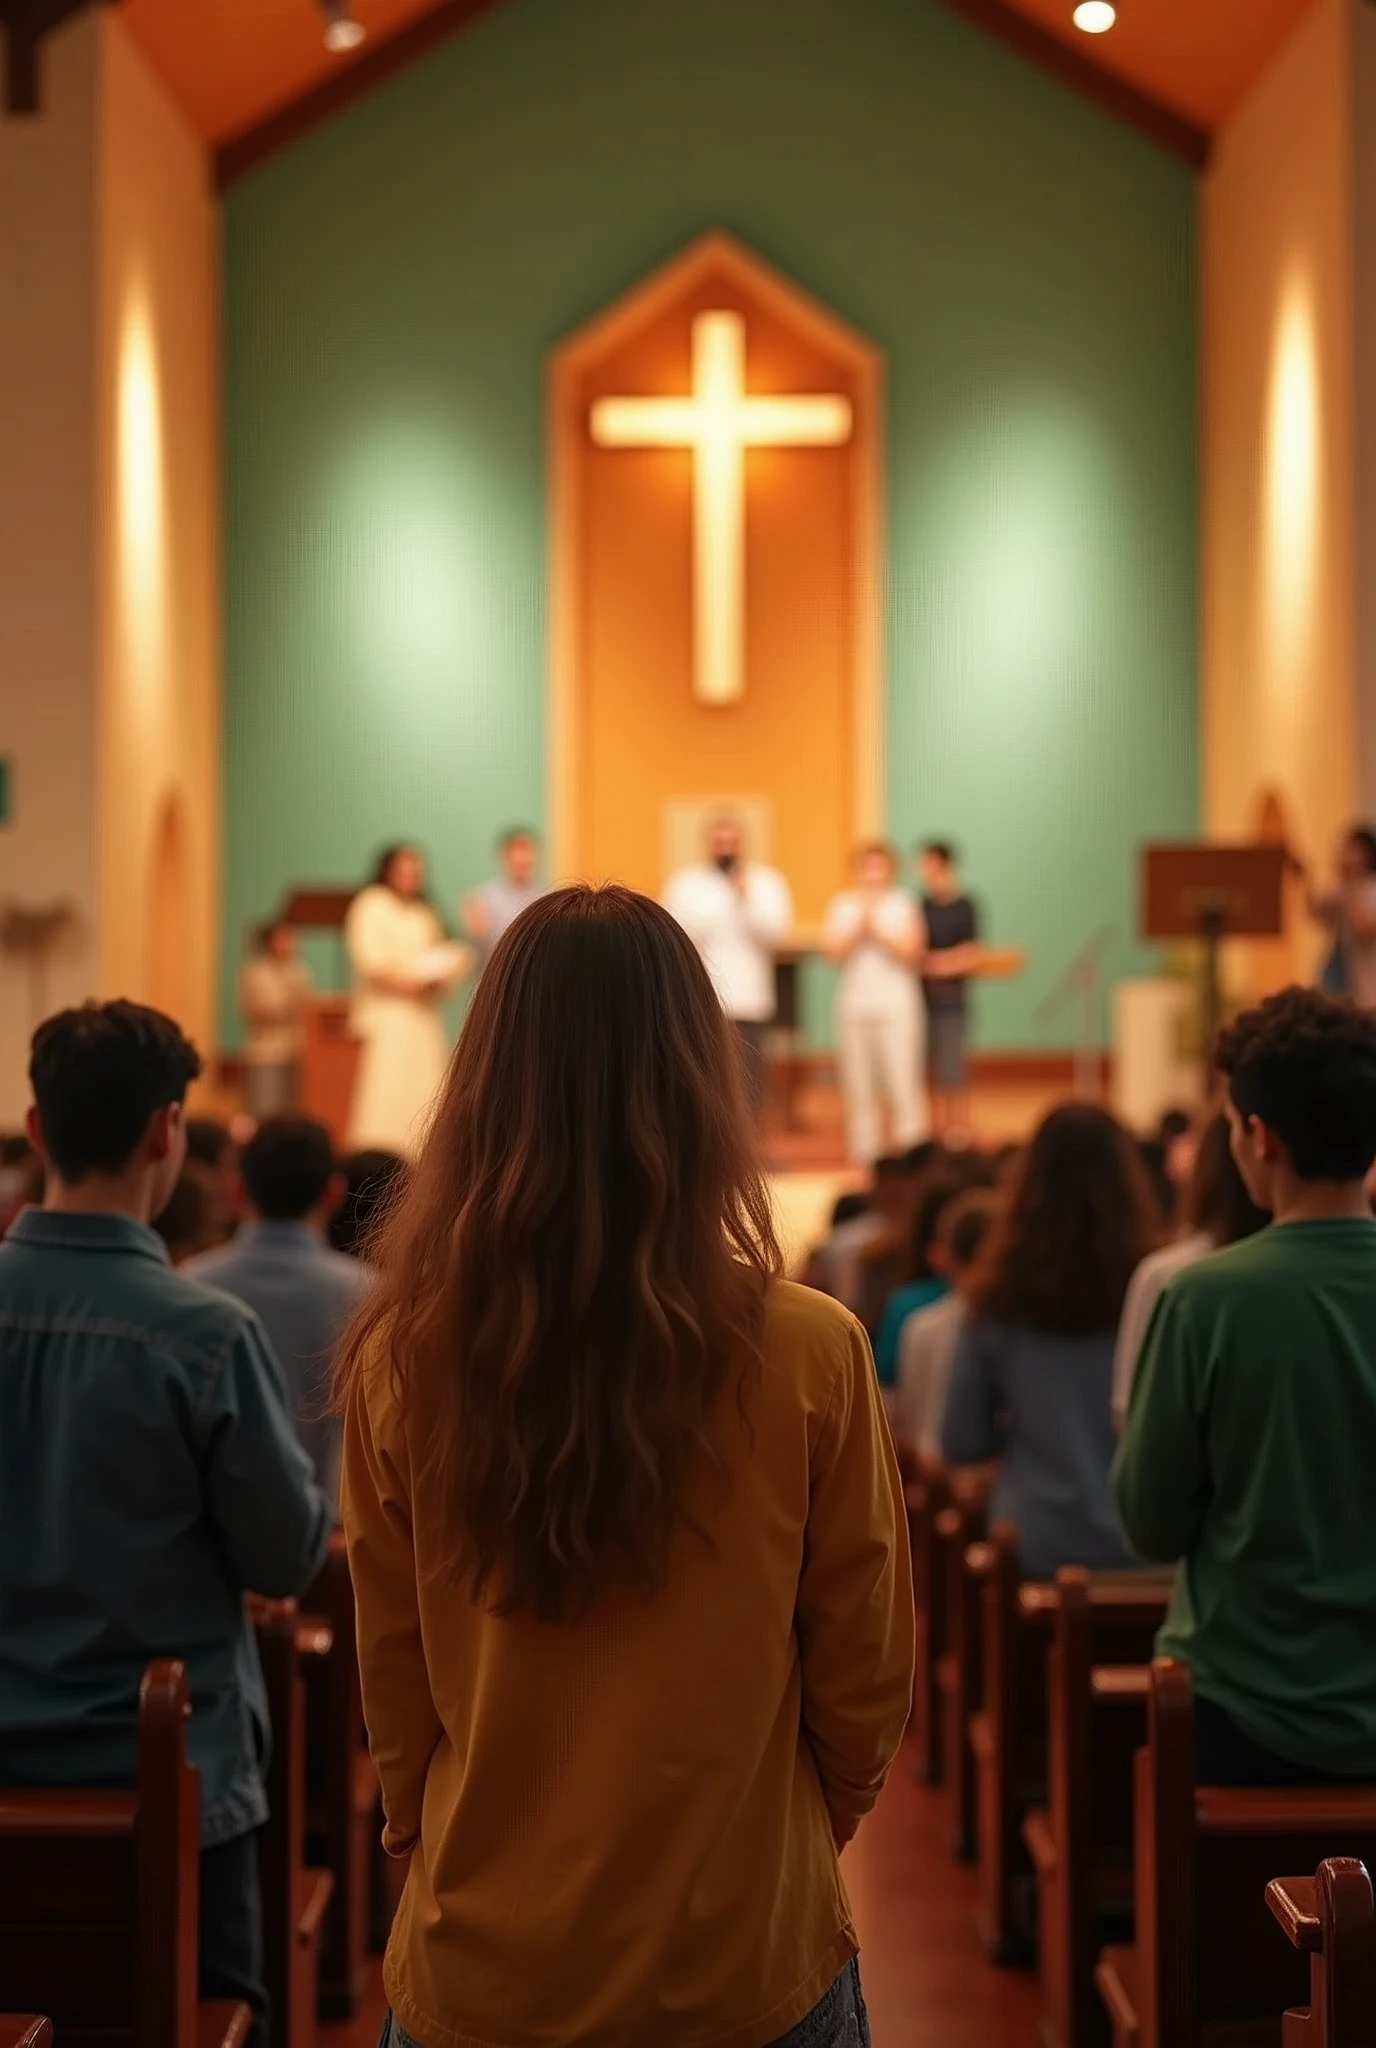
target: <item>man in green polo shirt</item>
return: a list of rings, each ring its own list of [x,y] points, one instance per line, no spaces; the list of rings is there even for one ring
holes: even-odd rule
[[[1161,1297],[1148,1337],[1113,1473],[1125,1532],[1144,1558],[1182,1563],[1158,1650],[1191,1666],[1196,1694],[1198,1776],[1202,1782],[1240,1785],[1376,1778],[1376,1231],[1363,1184],[1376,1156],[1376,1019],[1312,991],[1291,988],[1248,1012],[1221,1036],[1217,1064],[1227,1077],[1234,1158],[1254,1200],[1274,1217],[1270,1228],[1179,1275]]]

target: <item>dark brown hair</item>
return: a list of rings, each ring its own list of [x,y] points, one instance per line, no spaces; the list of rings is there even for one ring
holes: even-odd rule
[[[1208,1235],[1219,1248],[1252,1236],[1271,1220],[1251,1199],[1233,1158],[1228,1120],[1221,1112],[1210,1119],[1200,1135],[1186,1205],[1190,1230]]]
[[[455,1577],[498,1612],[567,1619],[613,1579],[650,1596],[662,1584],[691,1471],[722,1468],[717,1411],[732,1387],[743,1403],[760,1358],[766,1290],[782,1265],[757,1156],[739,1047],[695,948],[658,905],[621,887],[564,889],[539,899],[499,942],[481,979],[414,1176],[375,1248],[380,1280],[343,1344],[335,1391],[347,1403],[365,1372],[387,1362],[424,1481],[451,1528]]]
[[[1045,1332],[1069,1335],[1111,1332],[1116,1326],[1129,1280],[1137,1264],[1160,1240],[1160,1217],[1137,1147],[1124,1127],[1105,1110],[1091,1105],[1071,1104],[1050,1112],[1038,1129],[1014,1180],[1006,1206],[987,1241],[971,1290],[971,1314],[977,1319],[1019,1324]]]
[[[973,1188],[989,1185],[989,1172],[983,1161],[975,1155],[943,1155],[918,1181],[908,1242],[904,1280],[910,1283],[934,1278],[931,1255],[939,1236],[945,1212],[961,1197]]]

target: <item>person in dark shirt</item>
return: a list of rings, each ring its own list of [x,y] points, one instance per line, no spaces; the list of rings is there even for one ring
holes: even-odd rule
[[[266,1819],[267,1698],[243,1595],[296,1596],[315,1578],[329,1542],[330,1517],[293,1430],[282,1372],[252,1311],[174,1271],[150,1219],[162,1210],[186,1160],[183,1100],[200,1058],[169,1017],[126,1001],[65,1012],[42,1025],[33,1042],[31,1136],[48,1169],[44,1207],[24,1209],[0,1247],[0,1783],[30,1787],[133,1785],[136,1777],[139,1684],[150,1660],[174,1655],[186,1668],[193,1710],[186,1743],[200,1778],[200,1995],[247,2001],[254,2015],[254,2048],[268,2041],[256,1832]]]
[[[979,958],[978,916],[975,904],[963,890],[951,844],[935,840],[924,846],[918,859],[928,943],[922,973],[929,1020],[928,1041],[933,1122],[938,1136],[949,1143],[967,1141],[971,1124],[967,1051],[970,977],[977,971]]]

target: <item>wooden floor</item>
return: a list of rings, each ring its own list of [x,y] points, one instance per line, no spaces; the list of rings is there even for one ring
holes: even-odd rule
[[[844,1866],[862,1944],[862,1970],[875,2048],[1035,2048],[1037,1999],[1034,1980],[1025,1973],[998,1971],[986,1962],[973,1931],[974,1875],[951,1861],[944,1847],[938,1795],[916,1785],[906,1753],[898,1762],[882,1800],[845,1857]],[[375,2048],[385,2007],[379,1983],[368,2009],[353,2025],[321,2028],[321,2048]]]

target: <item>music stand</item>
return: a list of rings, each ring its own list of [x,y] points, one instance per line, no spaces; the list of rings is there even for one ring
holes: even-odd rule
[[[1283,889],[1287,858],[1284,847],[1274,845],[1157,844],[1143,849],[1142,884],[1142,935],[1152,941],[1195,939],[1202,941],[1205,953],[1204,1014],[1204,1055],[1207,1077],[1221,1014],[1219,951],[1224,938],[1276,938],[1283,930]]]

